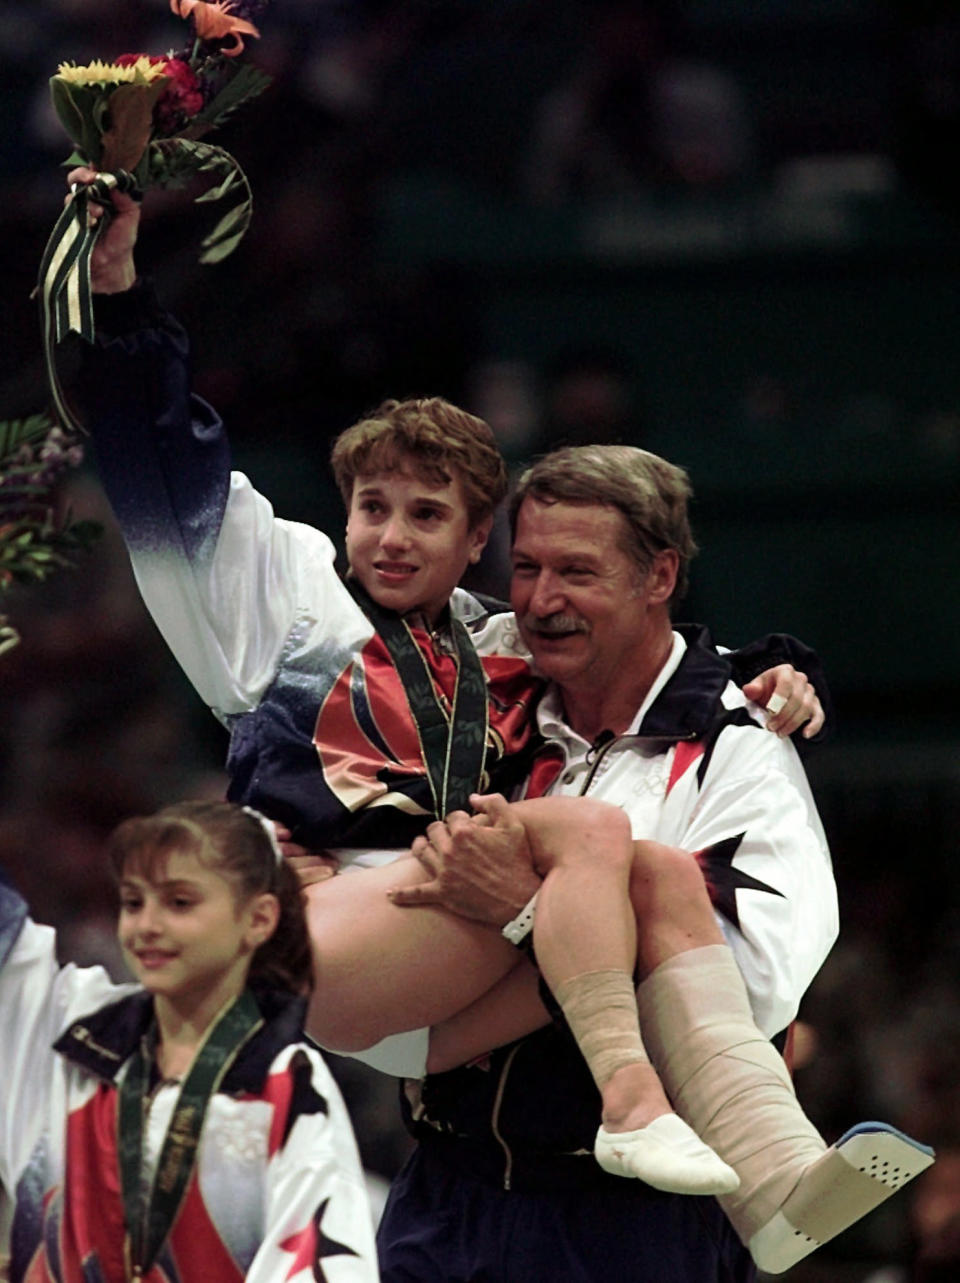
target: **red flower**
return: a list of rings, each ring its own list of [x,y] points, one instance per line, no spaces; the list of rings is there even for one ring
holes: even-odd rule
[[[128,53],[120,55],[113,60],[116,65],[121,66],[131,66],[145,57],[152,64],[157,64],[168,60],[163,57],[149,55]]]
[[[118,66],[132,65],[146,56],[151,65],[161,65],[168,82],[156,104],[155,111],[156,123],[163,134],[172,134],[182,127],[184,121],[198,114],[205,104],[200,82],[189,64],[180,58],[135,54],[122,54],[114,60]]]
[[[196,115],[203,107],[204,101],[200,83],[192,68],[180,58],[165,59],[164,73],[170,80],[158,103],[158,111],[175,111],[188,118]]]

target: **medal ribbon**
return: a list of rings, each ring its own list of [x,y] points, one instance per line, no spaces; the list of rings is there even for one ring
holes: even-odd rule
[[[488,732],[488,700],[485,674],[470,635],[462,622],[450,616],[457,676],[449,716],[438,697],[429,666],[408,625],[401,616],[378,605],[355,579],[346,579],[346,586],[384,641],[402,683],[414,721],[427,770],[437,818],[441,818],[452,810],[468,808],[469,795],[482,787]]]
[[[118,1091],[118,1152],[127,1234],[130,1277],[136,1279],[149,1273],[177,1217],[195,1163],[202,1126],[209,1101],[244,1044],[264,1024],[254,997],[246,990],[219,1013],[196,1054],[180,1090],[149,1192],[145,1188],[143,1178],[143,1133],[148,1100],[152,1046],[156,1039],[155,1025],[134,1052]]]
[[[57,415],[64,427],[74,431],[81,427],[65,401],[56,368],[55,347],[68,332],[75,331],[92,344],[95,331],[90,276],[90,257],[97,240],[113,215],[112,189],[136,196],[140,190],[133,176],[123,169],[114,173],[101,173],[93,184],[77,186],[72,198],[65,206],[50,235],[41,260],[36,293],[39,301],[44,355],[49,385]],[[88,207],[91,202],[102,205],[104,213],[93,226],[89,226]]]

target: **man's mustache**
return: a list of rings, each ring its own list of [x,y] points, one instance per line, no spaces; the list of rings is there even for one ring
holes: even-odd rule
[[[556,614],[544,617],[539,617],[529,613],[522,618],[521,625],[526,632],[548,637],[575,633],[586,633],[590,630],[587,623],[582,617],[563,614]]]

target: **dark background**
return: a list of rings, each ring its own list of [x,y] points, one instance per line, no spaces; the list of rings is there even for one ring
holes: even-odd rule
[[[887,1283],[934,1276],[919,1258],[945,1252],[960,1209],[960,1140],[957,867],[960,434],[960,15],[954,3],[879,4],[861,0],[691,0],[670,4],[580,4],[567,0],[277,1],[249,55],[276,80],[216,138],[240,159],[256,192],[253,228],[235,255],[214,269],[196,265],[197,246],[214,215],[177,192],[149,197],[139,260],[194,336],[196,382],[229,422],[238,460],[284,515],[339,529],[343,514],[326,472],[330,438],[385,396],[441,393],[490,418],[514,466],[561,441],[627,440],[690,468],[700,551],[684,616],[709,622],[718,640],[734,646],[772,628],[796,632],[821,653],[837,707],[836,736],[807,761],[835,854],[844,921],[841,941],[804,1004],[810,1061],[797,1076],[801,1097],[827,1135],[876,1113],[936,1144],[944,1155],[927,1179],[788,1277]],[[110,958],[113,904],[99,863],[103,838],[120,817],[184,795],[222,790],[223,735],[182,679],[141,608],[92,468],[71,476],[63,501],[109,524],[102,544],[72,572],[0,600],[23,641],[0,659],[0,853],[42,918],[60,926],[65,957]],[[0,418],[46,407],[37,318],[29,292],[64,190],[60,165],[69,148],[48,105],[47,80],[60,61],[164,51],[182,38],[161,0],[8,0],[0,12],[0,272],[3,278]],[[389,1178],[404,1151],[389,1087],[339,1064],[369,1166]],[[503,590],[502,546],[485,564],[483,586]]]

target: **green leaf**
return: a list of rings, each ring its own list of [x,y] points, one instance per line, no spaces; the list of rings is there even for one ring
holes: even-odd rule
[[[79,144],[84,131],[84,115],[73,94],[71,85],[58,76],[50,78],[51,99],[55,112],[63,127],[72,141]]]
[[[222,261],[232,253],[247,231],[252,214],[252,206],[250,201],[244,201],[226,214],[202,243],[201,263],[209,265]]]
[[[239,201],[217,224],[201,243],[200,261],[205,264],[216,263],[227,257],[235,248],[247,230],[252,216],[252,192],[245,174],[235,158],[222,148],[202,141],[181,137],[154,141],[148,150],[150,159],[150,181],[155,185],[167,187],[181,185],[193,174],[214,173],[226,175],[221,182],[195,199],[195,203],[214,202],[229,193],[241,195]]]
[[[52,419],[43,414],[36,414],[23,419],[10,421],[0,421],[0,466],[6,456],[13,454],[24,444],[32,444],[46,437],[54,425]]]
[[[238,66],[236,71],[224,87],[191,122],[186,132],[189,137],[197,138],[221,125],[245,102],[257,96],[265,90],[274,78],[246,62]]]
[[[16,646],[20,640],[19,635],[13,627],[8,625],[4,617],[0,616],[0,655]],[[0,590],[4,585],[0,582]]]
[[[223,182],[218,186],[210,189],[206,192],[195,198],[195,203],[211,203],[219,200],[235,187],[241,184],[242,179],[235,168],[231,168]],[[209,167],[204,165],[204,169]]]
[[[198,261],[204,265],[214,265],[224,260],[232,254],[242,239],[245,229],[230,239],[212,245],[201,253]]]
[[[94,102],[91,113],[91,118],[101,137],[109,126],[110,101],[117,90],[113,89],[111,93],[100,92]]]
[[[249,201],[243,201],[226,212],[211,231],[204,239],[202,243],[205,248],[212,245],[227,236],[233,233],[239,228],[244,231],[250,220]]]
[[[92,167],[99,168],[101,153],[101,132],[96,123],[97,105],[105,103],[105,95],[102,89],[95,86],[71,84],[55,75],[50,82],[53,104],[58,117],[71,140]]]

